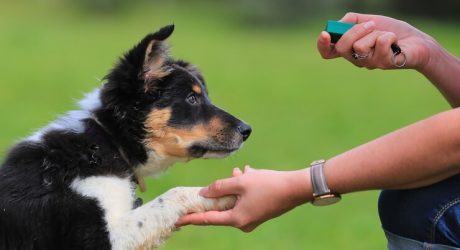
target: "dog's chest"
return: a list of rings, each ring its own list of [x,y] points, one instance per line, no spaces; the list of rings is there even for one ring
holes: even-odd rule
[[[84,179],[76,178],[71,185],[71,189],[83,196],[95,199],[103,210],[105,214],[105,219],[108,225],[110,225],[127,212],[133,209],[133,206],[135,198],[135,187],[128,177],[124,178],[113,176],[93,176]]]

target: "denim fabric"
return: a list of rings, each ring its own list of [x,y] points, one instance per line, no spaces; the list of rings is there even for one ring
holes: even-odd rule
[[[460,175],[457,175],[443,181],[427,187],[409,190],[386,190],[382,191],[379,199],[379,214],[384,230],[405,238],[412,239],[419,242],[434,244],[439,244],[456,247],[460,247]]]
[[[387,238],[388,242],[388,249],[391,250],[458,250],[459,248],[438,244],[434,244],[423,242],[418,241],[402,237],[391,233],[385,230],[385,234]]]

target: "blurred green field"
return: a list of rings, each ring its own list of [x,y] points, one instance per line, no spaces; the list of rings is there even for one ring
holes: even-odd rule
[[[1,119],[0,142],[0,155],[2,159],[10,146],[19,139],[28,135],[60,114],[76,107],[75,101],[100,84],[100,80],[121,53],[132,46],[147,33],[172,22],[177,26],[171,40],[173,56],[194,62],[204,73],[213,102],[248,122],[253,128],[253,134],[241,151],[225,160],[198,160],[185,164],[178,164],[159,179],[148,179],[148,192],[142,196],[148,200],[174,186],[202,186],[230,174],[233,167],[249,163],[255,167],[285,170],[303,168],[314,159],[330,157],[391,131],[449,108],[435,88],[425,79],[414,71],[371,71],[356,68],[343,60],[322,61],[316,50],[316,39],[326,19],[340,17],[333,16],[300,25],[258,29],[240,24],[229,7],[200,4],[153,3],[131,8],[116,15],[93,15],[65,5],[53,5],[46,1],[13,2],[2,1],[0,11],[0,114]],[[281,217],[266,223],[249,235],[231,228],[215,227],[186,227],[172,237],[162,249],[385,249],[385,240],[379,224],[376,204],[378,191],[346,195],[340,204],[319,209],[306,204]],[[414,24],[431,34],[454,54],[460,55],[460,34],[457,26],[414,20]]]

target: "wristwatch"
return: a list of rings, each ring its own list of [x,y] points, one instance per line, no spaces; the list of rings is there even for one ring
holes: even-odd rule
[[[330,205],[336,203],[341,200],[340,194],[332,193],[327,185],[326,178],[324,172],[324,168],[325,160],[316,160],[311,163],[310,168],[310,174],[313,192],[313,197],[312,204],[316,206],[323,206]]]

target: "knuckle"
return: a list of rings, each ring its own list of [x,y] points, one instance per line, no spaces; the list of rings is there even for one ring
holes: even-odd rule
[[[376,42],[377,46],[381,45],[385,45],[389,43],[391,39],[390,35],[387,34],[389,33],[385,33],[385,34],[378,37]]]
[[[210,222],[209,218],[205,215],[204,214],[200,217],[202,217],[201,219],[201,223],[204,225],[209,225],[210,223]]]
[[[347,12],[344,16],[343,18],[346,19],[344,18],[348,18],[356,15],[356,13],[354,12]]]
[[[382,38],[378,38],[376,42],[376,47],[380,47],[385,45],[386,43],[387,45],[387,40]]]
[[[353,48],[356,52],[361,53],[365,53],[367,51],[367,47],[363,44],[358,42],[356,43],[354,43]]]

